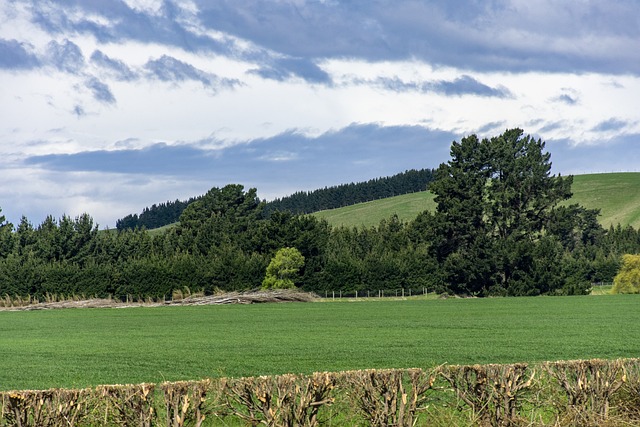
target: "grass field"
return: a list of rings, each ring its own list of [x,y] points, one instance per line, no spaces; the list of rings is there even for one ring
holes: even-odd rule
[[[640,173],[609,173],[605,174],[579,175],[574,177],[573,191],[574,195],[571,202],[575,202],[589,208],[601,208],[600,222],[607,228],[611,225],[631,225],[635,228],[640,228]]]
[[[574,194],[569,203],[578,203],[588,208],[601,208],[600,222],[607,228],[612,224],[632,225],[635,229],[640,227],[640,173],[610,173],[604,174],[575,175],[572,189]],[[313,215],[324,218],[332,225],[359,226],[371,226],[378,225],[381,220],[396,214],[403,220],[409,220],[415,218],[417,214],[425,210],[434,210],[436,205],[430,192],[419,192],[360,204],[337,209],[318,212]]]
[[[338,226],[343,225],[349,227],[364,226],[369,227],[378,225],[382,219],[386,219],[395,214],[403,221],[408,221],[413,219],[421,212],[425,210],[435,211],[436,205],[433,194],[427,191],[414,193],[367,202],[335,209],[322,211],[314,213],[313,215],[327,220],[330,224]]]
[[[22,312],[0,312],[0,390],[14,389],[86,386],[109,383],[133,383],[226,376],[236,376],[391,367],[430,367],[444,363],[457,364],[593,358],[639,357],[640,353],[640,295],[469,299],[267,304],[244,306],[212,306],[111,309],[76,309]]]

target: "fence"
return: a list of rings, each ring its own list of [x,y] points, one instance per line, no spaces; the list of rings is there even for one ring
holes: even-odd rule
[[[327,299],[334,299],[347,298],[351,299],[364,298],[401,298],[432,295],[435,294],[434,290],[424,287],[422,288],[407,288],[389,289],[367,290],[355,290],[345,291],[341,290],[333,291],[325,291],[324,296]]]

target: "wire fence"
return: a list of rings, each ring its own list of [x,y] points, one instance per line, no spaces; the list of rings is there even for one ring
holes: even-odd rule
[[[340,290],[334,291],[325,291],[324,296],[327,299],[333,299],[348,298],[352,299],[363,298],[402,298],[416,296],[420,296],[435,295],[435,290],[424,287],[422,288],[407,288],[389,289],[367,290],[360,290],[344,291]]]
[[[342,290],[328,291],[329,290],[324,291],[324,299],[347,299],[370,298],[402,298],[420,296],[436,295],[435,289],[424,287],[422,288],[404,288],[388,289],[366,290],[352,290],[346,291]],[[591,284],[593,288],[601,288],[610,287],[614,284],[611,282],[593,282]]]

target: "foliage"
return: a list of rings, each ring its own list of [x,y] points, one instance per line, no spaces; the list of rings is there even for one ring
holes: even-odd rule
[[[373,179],[366,182],[345,184],[308,192],[297,192],[289,196],[273,200],[265,206],[267,214],[277,211],[285,211],[298,214],[304,214],[353,205],[360,203],[426,190],[427,186],[433,179],[434,171],[430,169],[422,169],[420,170],[410,170],[388,177]]]
[[[193,197],[183,201],[177,199],[174,201],[168,201],[164,203],[154,204],[150,207],[145,207],[140,214],[130,214],[116,221],[116,229],[122,231],[128,229],[132,230],[138,228],[154,229],[177,222],[180,216],[187,206],[201,197]]]
[[[611,283],[620,266],[622,253],[640,253],[640,232],[632,227],[619,225],[605,230],[598,225],[598,212],[564,200],[570,193],[571,178],[550,175],[550,158],[542,141],[525,136],[517,129],[483,141],[472,135],[452,145],[452,159],[436,172],[438,180],[431,184],[437,200],[421,198],[421,210],[438,201],[438,209],[424,212],[412,218],[396,205],[389,207],[384,220],[357,227],[334,226],[316,216],[273,211],[257,197],[257,191],[234,184],[212,189],[189,203],[181,213],[178,225],[151,233],[142,228],[100,231],[89,214],[56,219],[49,215],[40,225],[33,225],[24,216],[15,228],[0,215],[0,296],[22,301],[45,300],[48,295],[78,295],[125,300],[150,298],[162,300],[187,287],[209,295],[219,291],[238,291],[259,288],[265,280],[265,272],[275,253],[282,248],[296,248],[305,259],[294,284],[304,290],[321,294],[332,292],[352,293],[385,289],[426,289],[462,295],[568,295],[588,293],[592,283]],[[423,182],[432,173],[426,170],[397,175],[393,180],[379,179],[371,186],[393,193]],[[335,194],[363,191],[366,186],[346,186]],[[371,215],[362,210],[349,211],[349,216],[360,219]]]
[[[640,255],[625,254],[622,258],[622,264],[618,273],[614,279],[614,285],[612,291],[614,293],[640,293]]]
[[[347,184],[315,190],[310,192],[297,192],[287,197],[279,198],[265,204],[265,215],[269,216],[275,212],[282,211],[298,214],[310,213],[328,209],[351,205],[367,201],[391,197],[425,190],[428,184],[433,178],[433,170],[427,169],[420,170],[410,170],[388,177],[374,179],[364,182]],[[201,199],[206,196],[191,197],[187,200],[178,200],[157,204],[144,208],[140,214],[130,214],[116,221],[116,229],[121,231],[139,228],[154,229],[178,222],[183,211],[191,204]]]
[[[574,175],[571,189],[573,194],[569,200],[561,203],[561,206],[576,204],[590,210],[595,209],[601,210],[597,220],[604,228],[615,227],[619,224],[623,227],[631,226],[636,229],[640,227],[640,172],[628,173],[605,173]],[[368,227],[374,226],[395,213],[404,221],[410,221],[416,218],[423,210],[435,211],[436,205],[433,201],[434,194],[429,191],[422,191],[338,208],[313,213],[313,215],[326,220],[333,226]]]
[[[287,248],[289,247],[278,250],[267,267],[265,277],[262,283],[263,289],[283,289],[295,287],[295,279],[298,277],[300,269],[304,266],[304,256],[295,248]]]
[[[499,136],[481,140],[473,134],[451,145],[451,161],[441,165],[430,188],[438,205],[434,215],[426,221],[431,223],[429,234],[432,252],[443,268],[443,276],[450,291],[457,294],[484,295],[521,295],[556,292],[557,288],[549,289],[549,284],[536,280],[536,249],[540,244],[550,245],[544,237],[556,231],[548,225],[558,223],[560,216],[567,224],[557,228],[568,245],[574,243],[573,236],[575,232],[581,240],[595,239],[600,227],[593,218],[598,214],[576,206],[556,210],[559,203],[570,198],[572,177],[551,176],[550,154],[544,152],[545,143],[524,135],[521,129],[510,129]]]

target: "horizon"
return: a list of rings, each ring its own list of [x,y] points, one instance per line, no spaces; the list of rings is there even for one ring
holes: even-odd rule
[[[630,0],[612,3],[604,0],[559,5],[552,1],[497,0],[492,2],[431,0],[378,0],[363,3],[332,0],[229,1],[121,0],[86,2],[79,0],[7,0],[0,3],[0,117],[0,171],[4,179],[0,192],[0,209],[13,225],[24,215],[36,225],[48,215],[74,217],[88,212],[101,227],[115,227],[115,221],[162,200],[183,200],[230,183],[258,189],[260,198],[268,200],[294,193],[392,175],[410,169],[434,168],[448,160],[450,143],[470,134],[488,138],[514,127],[546,142],[555,174],[570,175],[620,171],[640,171],[640,49],[639,2]]]
[[[183,199],[173,199],[159,200],[140,208],[137,212],[129,212],[116,220],[120,220],[129,215],[140,215],[146,208],[150,208],[155,205],[156,206],[167,203],[172,203],[177,201],[184,202],[191,198],[197,198],[203,196],[206,192],[196,195],[191,195]],[[324,186],[309,190],[301,190],[309,193],[327,188],[338,187],[342,185],[355,184],[360,184],[372,180],[380,178],[385,178],[400,174],[412,170],[410,169],[387,176],[378,176],[369,178],[362,181],[344,183],[331,186]],[[605,171],[601,172],[594,172],[578,174],[561,175],[564,176],[578,176],[601,175],[626,174],[640,174],[640,171]],[[93,219],[95,219],[90,212],[82,212],[80,215],[73,216],[63,213],[58,217],[53,216],[54,220],[58,221],[64,216],[74,219],[83,214],[87,214]],[[290,196],[295,192],[279,197],[270,200],[260,197],[260,191],[257,187],[257,195],[261,201],[267,203],[279,198],[280,199]],[[30,223],[34,226],[40,225],[47,217],[42,218],[42,221],[36,222],[27,217]],[[7,218],[7,222],[12,224],[16,228],[20,221],[19,217],[17,222],[12,221]],[[116,229],[116,223],[112,227],[108,225],[104,227],[100,227],[101,230],[112,229]],[[238,184],[236,183],[229,183],[218,187],[221,188],[227,185]],[[3,210],[0,214],[6,216]],[[102,224],[98,224],[94,222],[95,227]],[[436,169],[434,168],[421,168],[424,169]],[[429,191],[427,188],[421,191]],[[246,191],[250,187],[245,187]],[[398,195],[393,197],[398,197],[403,195]],[[560,174],[551,174],[555,176]],[[371,203],[369,202],[360,202],[363,203]]]

